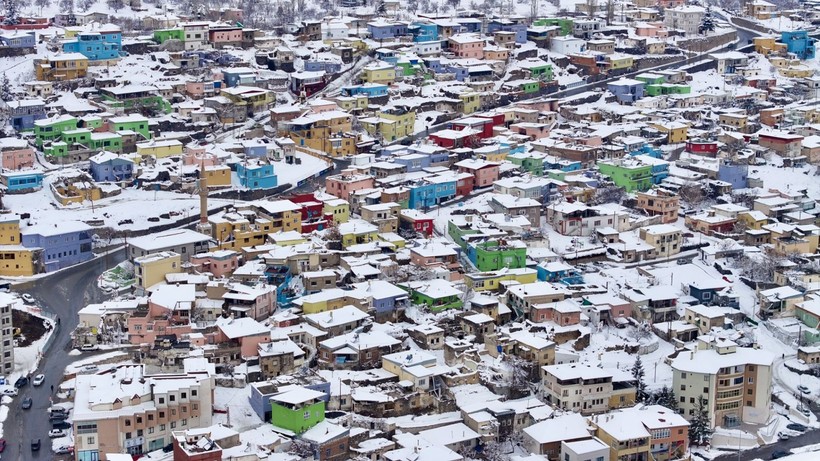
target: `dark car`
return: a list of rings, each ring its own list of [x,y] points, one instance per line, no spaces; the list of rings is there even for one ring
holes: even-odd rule
[[[68,418],[68,414],[66,413],[52,413],[49,417],[49,419],[52,423],[55,422],[66,420]]]
[[[788,456],[792,453],[783,450],[779,450],[772,453],[771,458],[772,460],[777,459],[783,458]]]
[[[33,401],[31,397],[25,397],[22,402],[22,409],[27,410],[31,408],[33,403]]]
[[[29,379],[24,376],[17,379],[14,385],[15,388],[19,389],[25,386],[29,383]]]
[[[0,453],[1,453],[5,450],[6,444],[6,443],[5,439],[0,439]]]
[[[40,449],[41,445],[40,439],[32,439],[31,442],[31,450],[33,451],[37,451]]]
[[[808,428],[804,425],[797,423],[791,423],[786,426],[787,429],[800,432],[805,432]]]
[[[57,429],[68,430],[72,428],[71,424],[65,421],[65,420],[62,420],[58,421],[52,421],[52,427],[53,429]]]

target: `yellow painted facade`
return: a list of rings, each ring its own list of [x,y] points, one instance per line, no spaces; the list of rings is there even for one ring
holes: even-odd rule
[[[73,203],[81,203],[87,200],[92,201],[99,201],[102,197],[102,190],[98,187],[91,185],[84,188],[79,188],[73,184],[69,184],[68,187],[53,187],[52,190],[54,196],[57,201],[64,206]]]
[[[343,248],[346,248],[353,245],[372,242],[376,240],[378,236],[378,230],[374,230],[370,232],[342,234],[342,239],[341,241]]]
[[[668,144],[685,143],[688,135],[688,125],[674,122],[676,123],[664,124],[653,124],[653,127],[666,134]]]
[[[256,218],[252,226],[247,220],[233,221],[213,217],[208,219],[211,226],[212,235],[218,242],[218,249],[239,251],[242,248],[265,244],[267,234],[275,231],[272,222],[266,219]]]
[[[43,250],[25,248],[15,245],[9,245],[7,246],[0,246],[0,276],[31,276],[41,272],[37,269],[40,265],[38,260]]]
[[[480,109],[480,95],[477,93],[472,92],[459,95],[459,99],[463,102],[463,114],[470,114],[475,112]]]
[[[34,61],[36,80],[41,81],[59,81],[83,78],[87,75],[89,60],[84,56],[74,53],[71,58],[67,58],[58,56],[52,58],[36,59]]]
[[[153,156],[157,158],[163,158],[171,156],[182,155],[183,151],[183,146],[181,142],[177,141],[173,142],[161,141],[152,141],[136,144],[138,156]]]
[[[383,67],[364,68],[363,70],[361,78],[363,82],[372,83],[393,84],[396,79],[396,71],[394,67],[385,66]]]
[[[475,291],[498,291],[501,287],[501,282],[508,281],[514,281],[523,284],[528,284],[537,282],[537,271],[532,269],[525,268],[503,271],[480,272],[465,274],[464,279],[466,287]]]
[[[323,208],[323,213],[332,215],[334,224],[339,224],[348,222],[350,215],[350,206],[347,201],[340,199],[325,201]]]
[[[221,166],[211,166],[205,167],[205,172],[204,177],[206,178],[208,187],[231,187],[231,171],[229,167],[220,165]]]
[[[137,281],[137,286],[146,289],[156,284],[165,281],[166,274],[181,272],[181,257],[178,253],[167,251],[169,252],[155,253],[140,257],[134,259],[134,270]]]
[[[608,58],[610,64],[609,69],[614,70],[627,69],[632,68],[634,60],[632,56],[628,56],[620,55],[616,56],[610,55]]]

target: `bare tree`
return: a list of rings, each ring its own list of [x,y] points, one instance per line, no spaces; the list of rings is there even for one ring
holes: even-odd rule
[[[589,19],[593,18],[598,8],[598,0],[585,0],[585,4],[586,12]]]
[[[706,199],[706,195],[701,185],[697,183],[689,183],[680,188],[678,194],[683,202],[687,204],[690,208],[699,209],[700,207]]]
[[[615,6],[614,0],[606,0],[606,21],[607,25],[611,25],[614,20]]]

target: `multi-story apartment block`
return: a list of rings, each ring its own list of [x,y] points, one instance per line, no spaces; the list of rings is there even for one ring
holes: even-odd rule
[[[617,372],[587,365],[570,363],[557,365],[542,366],[542,390],[547,402],[564,409],[579,412],[584,415],[603,412],[613,409],[633,405],[635,401],[636,390],[630,382],[631,376],[622,376]]]
[[[213,365],[203,358],[189,358],[184,360],[184,371],[176,374],[148,375],[141,365],[125,365],[97,374],[81,374],[77,376],[74,397],[73,432],[75,447],[75,461],[107,460],[106,453],[125,453],[137,455],[163,448],[173,441],[173,431],[211,426],[212,422],[213,391],[215,386]]]
[[[645,192],[637,192],[637,208],[641,209],[651,216],[661,216],[662,222],[667,224],[676,222],[678,218],[679,204],[679,197],[676,195],[661,189],[651,189]]]
[[[733,427],[743,423],[762,424],[768,419],[771,400],[773,354],[763,350],[737,347],[732,341],[724,340],[713,342],[699,339],[697,350],[682,353],[672,362],[673,376],[673,389],[680,400],[678,409],[685,418],[692,419],[698,407],[698,398],[702,396],[705,402],[711,426]]]
[[[14,365],[13,329],[12,318],[12,305],[15,299],[4,292],[0,298],[0,372],[7,376],[12,372]]]

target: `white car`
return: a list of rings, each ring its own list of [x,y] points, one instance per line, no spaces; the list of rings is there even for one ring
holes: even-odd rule
[[[44,374],[38,374],[33,378],[32,382],[33,386],[39,386],[43,384],[45,380],[45,378]]]
[[[31,304],[35,304],[35,300],[30,294],[26,293],[21,296],[24,302]]]
[[[81,347],[81,351],[95,351],[99,350],[99,346],[95,344],[83,344]]]
[[[17,396],[18,394],[18,390],[12,387],[5,387],[1,389],[0,390],[0,395],[11,396]]]
[[[50,438],[54,438],[63,437],[67,435],[66,431],[65,430],[57,429],[51,429],[48,434]]]

